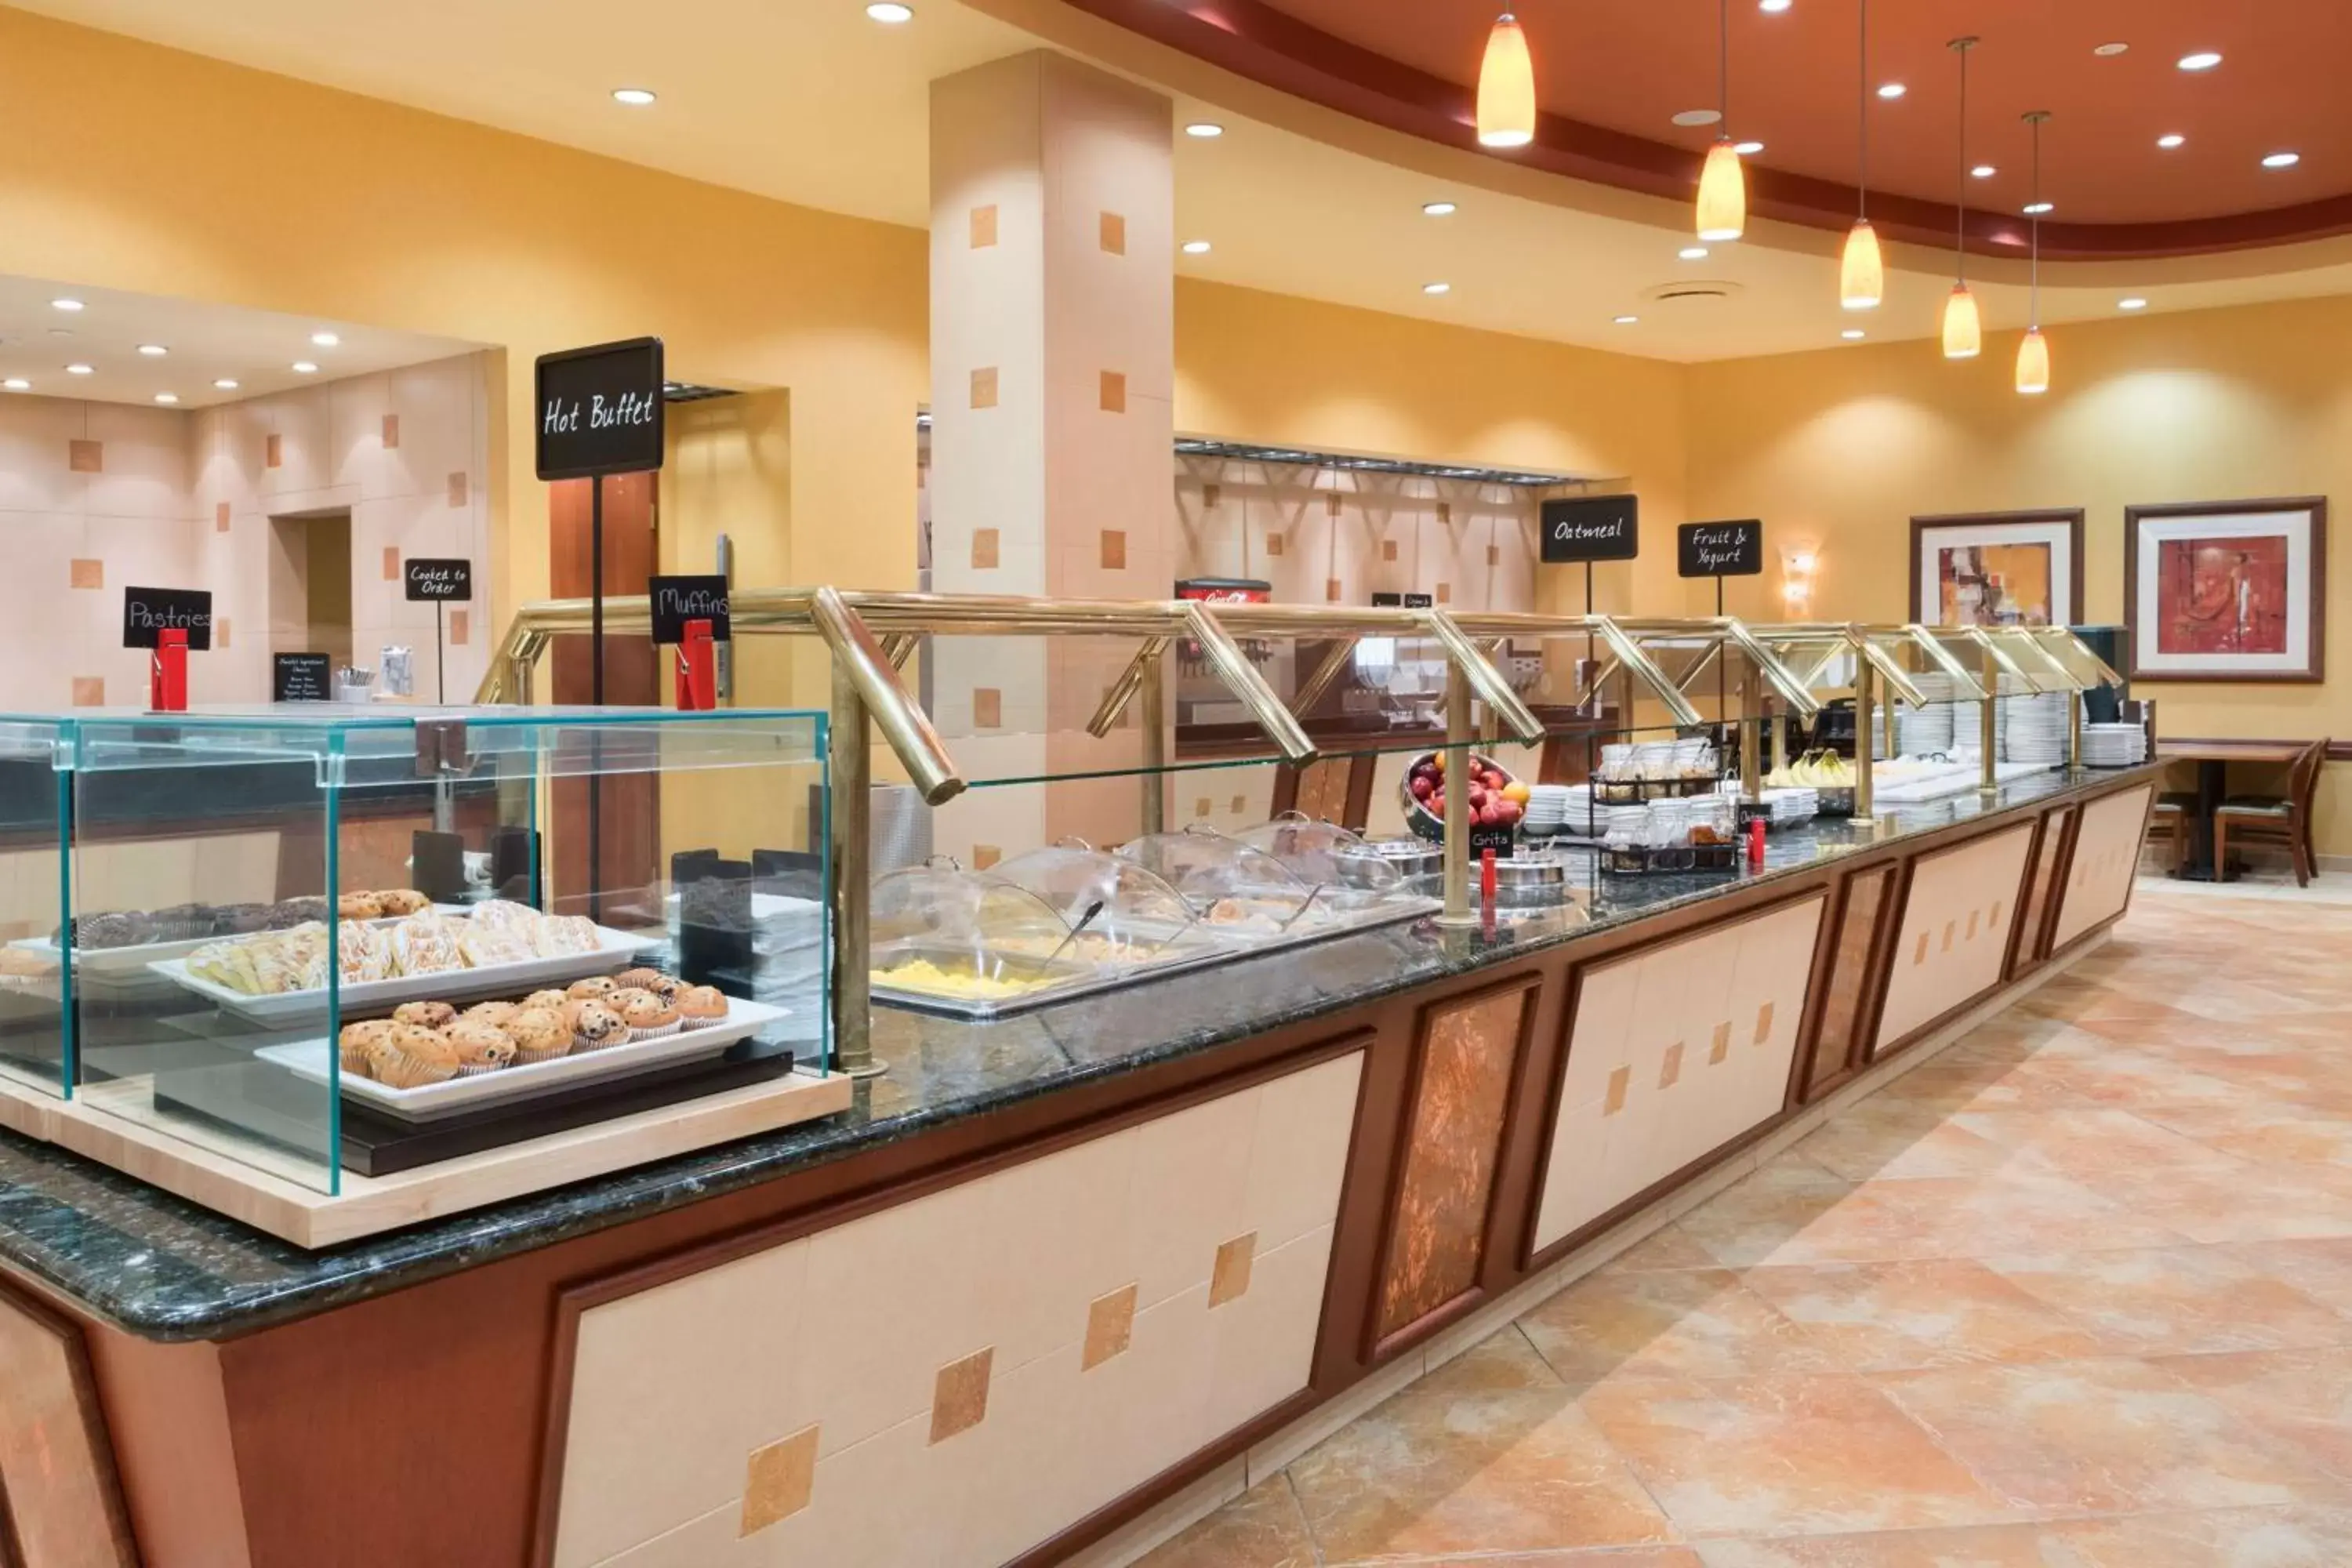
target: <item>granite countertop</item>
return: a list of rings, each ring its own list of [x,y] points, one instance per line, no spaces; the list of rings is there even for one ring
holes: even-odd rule
[[[2077,785],[2111,785],[2126,775],[2110,772],[2074,778],[2050,773],[2009,784],[1990,801],[1971,794],[1895,811],[1872,835],[1832,818],[1772,835],[1762,870],[1613,877],[1579,870],[1575,909],[1502,913],[1494,925],[1445,931],[1424,920],[1226,965],[1211,986],[1175,979],[1084,998],[984,1026],[877,1006],[873,1047],[889,1072],[859,1083],[854,1107],[840,1115],[322,1251],[305,1251],[74,1154],[0,1131],[0,1265],[44,1281],[94,1313],[145,1338],[166,1341],[227,1337],[648,1215],[1020,1101],[1327,1014],[1814,866],[1823,858],[2043,800]]]

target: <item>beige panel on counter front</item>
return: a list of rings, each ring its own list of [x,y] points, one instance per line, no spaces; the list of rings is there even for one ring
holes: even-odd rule
[[[1545,1247],[1778,1112],[1784,1106],[1812,954],[1825,901],[1819,896],[1590,969],[1581,977],[1543,1184],[1534,1245]]]
[[[2128,904],[2147,821],[2152,785],[2107,796],[2084,807],[2053,933],[2053,951],[2067,944],[2095,925],[2122,914]]]
[[[1874,1050],[1881,1050],[1990,989],[2000,982],[2032,834],[2031,823],[1916,861],[1904,909]]]
[[[555,1568],[720,1568],[756,1563],[765,1568],[983,1568],[1015,1556],[1307,1385],[1363,1060],[1354,1052],[588,1310],[580,1324],[562,1477]]]

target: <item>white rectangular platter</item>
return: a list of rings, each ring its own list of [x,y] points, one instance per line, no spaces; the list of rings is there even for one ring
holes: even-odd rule
[[[545,1094],[718,1055],[761,1028],[787,1016],[786,1008],[730,997],[729,1016],[721,1022],[664,1037],[586,1052],[414,1089],[396,1089],[348,1072],[336,1075],[344,1097],[407,1120],[425,1121],[439,1116],[537,1098]],[[316,1083],[327,1083],[331,1044],[322,1038],[262,1047],[255,1054]]]
[[[237,940],[233,936],[211,936],[97,949],[77,947],[72,953],[75,970],[85,974],[108,974],[141,972],[159,961],[184,957],[212,942]],[[20,938],[7,944],[56,960],[64,955],[51,936]],[[438,912],[457,916],[466,914],[463,906],[437,904],[432,907]],[[364,923],[383,927],[396,925],[402,917],[389,917]]]

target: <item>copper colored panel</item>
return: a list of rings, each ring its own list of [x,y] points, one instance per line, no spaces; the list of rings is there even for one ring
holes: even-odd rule
[[[447,612],[446,621],[448,644],[454,647],[467,646],[469,638],[469,613],[464,609],[452,609]]]
[[[1127,563],[1127,535],[1123,530],[1103,530],[1100,534],[1099,550],[1099,565],[1106,570],[1123,570]]]
[[[974,689],[972,700],[973,721],[976,727],[986,729],[1001,728],[1003,721],[1002,694],[999,689]]]
[[[103,560],[89,558],[76,558],[69,563],[69,586],[76,589],[101,589],[104,585]]]
[[[1858,873],[1849,882],[1826,984],[1825,998],[1805,1081],[1809,1100],[1841,1079],[1853,1053],[1869,974],[1869,960],[1874,939],[1895,872],[1892,866]]]
[[[382,416],[381,426],[381,446],[385,450],[397,449],[400,445],[400,421],[398,414],[386,414]]]
[[[78,1327],[31,1302],[0,1291],[0,1560],[31,1568],[134,1568],[138,1562],[118,1484],[110,1444]]]
[[[994,204],[975,206],[970,214],[970,245],[972,249],[992,247],[997,243],[998,228],[998,208]]]
[[[971,540],[971,564],[973,569],[995,569],[1000,563],[1000,530],[992,527],[974,530]]]
[[[215,506],[215,524],[216,531],[225,532],[231,529],[231,510],[229,502],[222,501]]]
[[[1087,1371],[1126,1352],[1130,1346],[1139,1288],[1132,1282],[1095,1300],[1090,1305],[1082,1356],[1082,1371]]]
[[[1336,603],[1342,599],[1342,584],[1340,578],[1327,578],[1326,588],[1327,601]]]
[[[70,471],[81,473],[98,473],[103,470],[102,443],[96,440],[76,438],[68,441],[68,466]]]
[[[1208,1299],[1209,1308],[1214,1309],[1245,1295],[1251,1284],[1257,1233],[1252,1232],[1220,1244],[1214,1256]]]
[[[1286,545],[1285,536],[1277,531],[1267,534],[1265,542],[1265,552],[1270,559],[1284,556]]]
[[[1451,583],[1440,581],[1435,586],[1433,597],[1436,604],[1443,605],[1451,603]]]
[[[1397,561],[1399,555],[1398,545],[1394,540],[1383,540],[1381,543],[1381,558],[1384,563],[1392,563]]]
[[[970,406],[974,409],[992,408],[997,406],[999,393],[997,367],[976,368],[970,374]]]
[[[748,1459],[739,1536],[750,1536],[807,1508],[814,1492],[820,1426],[814,1423],[785,1438],[752,1451]]]
[[[398,546],[384,546],[382,552],[382,574],[383,581],[397,582],[402,580],[402,569],[401,553]]]
[[[1113,255],[1124,255],[1126,251],[1126,223],[1122,215],[1106,211],[1099,214],[1098,240],[1101,250]]]
[[[101,707],[105,705],[105,682],[103,677],[74,677],[71,683],[71,701],[75,707]]]
[[[1123,373],[1105,370],[1099,374],[1099,405],[1102,412],[1125,413],[1127,405],[1126,378]]]
[[[940,1367],[937,1374],[929,1442],[935,1445],[979,1425],[986,1418],[993,1347],[985,1347],[976,1352]]]
[[[276,433],[266,434],[264,462],[266,468],[275,468],[282,466],[282,437]]]
[[[449,474],[446,480],[447,504],[452,509],[463,508],[467,505],[469,490],[468,475],[463,471],[457,471]]]
[[[1378,1333],[1385,1339],[1473,1289],[1483,1259],[1488,1207],[1529,991],[1517,988],[1437,1007],[1427,1013],[1382,1279]]]

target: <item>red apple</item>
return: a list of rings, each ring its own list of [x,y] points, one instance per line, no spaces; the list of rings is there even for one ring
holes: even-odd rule
[[[1414,776],[1411,783],[1411,790],[1415,798],[1424,801],[1428,800],[1436,793],[1433,780],[1426,775]]]

